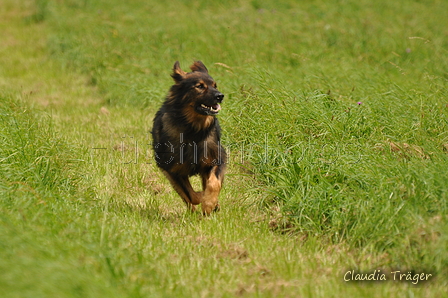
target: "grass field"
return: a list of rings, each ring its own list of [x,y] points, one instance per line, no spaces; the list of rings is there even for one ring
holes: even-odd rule
[[[443,297],[448,293],[448,173],[448,28],[448,2],[433,0],[409,1],[237,1],[152,1],[0,0],[0,225],[0,293],[8,297]],[[220,199],[221,211],[208,218],[189,212],[153,163],[149,134],[154,114],[172,83],[169,72],[177,59],[185,70],[196,58],[204,62],[226,96],[219,116],[230,161],[225,183]],[[387,281],[354,281],[361,275],[380,279],[383,273]]]

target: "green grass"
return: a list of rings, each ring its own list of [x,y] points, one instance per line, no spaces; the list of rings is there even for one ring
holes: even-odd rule
[[[0,238],[0,290],[9,297],[375,297],[446,296],[448,271],[447,168],[448,162],[447,39],[444,24],[448,9],[444,1],[310,1],[219,1],[173,1],[166,3],[151,1],[2,1],[0,7],[0,29],[3,33],[0,48]],[[205,220],[198,214],[190,214],[153,163],[149,133],[153,116],[171,84],[170,69],[177,59],[185,69],[195,59],[202,59],[226,96],[220,118],[230,159],[229,168],[221,198],[222,211]],[[347,283],[342,278],[348,270],[370,273],[377,269],[387,273],[395,270],[432,273],[432,281],[414,286],[409,282]]]

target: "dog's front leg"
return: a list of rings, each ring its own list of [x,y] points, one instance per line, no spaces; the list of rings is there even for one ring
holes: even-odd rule
[[[187,205],[187,208],[192,211],[196,211],[194,205],[197,205],[201,203],[203,195],[203,192],[195,192],[191,185],[188,177],[181,176],[173,174],[163,170],[163,172],[170,182],[173,187]]]
[[[203,195],[201,203],[203,214],[208,215],[213,211],[218,211],[220,207],[218,203],[218,198],[222,185],[224,175],[223,171],[224,169],[222,164],[218,166],[213,166],[209,172],[202,175],[202,181],[204,192],[203,190]]]

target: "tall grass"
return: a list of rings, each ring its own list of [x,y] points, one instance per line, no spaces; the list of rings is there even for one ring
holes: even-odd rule
[[[56,56],[62,55],[66,64],[76,66],[91,75],[93,83],[101,81],[100,87],[114,103],[148,104],[159,99],[168,84],[163,78],[176,59],[186,64],[193,59],[202,59],[208,65],[219,62],[231,66],[233,74],[225,75],[229,69],[216,65],[212,71],[223,83],[226,93],[233,92],[243,84],[257,84],[242,69],[255,69],[262,67],[280,76],[282,85],[303,90],[303,86],[326,91],[331,90],[334,94],[354,97],[367,96],[361,90],[389,92],[378,82],[385,78],[393,78],[393,83],[425,81],[437,90],[447,66],[444,57],[444,39],[440,34],[440,23],[436,20],[444,18],[444,3],[431,1],[424,5],[418,2],[409,2],[405,7],[396,2],[342,1],[333,5],[322,2],[313,3],[290,1],[279,4],[272,1],[232,1],[216,4],[199,1],[191,2],[150,3],[143,1],[134,1],[132,5],[105,1],[89,1],[82,4],[59,5],[53,8],[57,16],[50,21],[59,29],[49,42]],[[356,80],[366,83],[353,85]]]
[[[267,184],[264,188],[266,206],[276,205],[281,207],[282,217],[274,214],[273,227],[281,231],[298,231],[307,237],[318,235],[332,243],[348,242],[353,247],[383,251],[404,251],[408,248],[410,239],[430,221],[436,234],[445,228],[445,224],[438,221],[447,214],[447,197],[448,183],[446,175],[440,175],[448,161],[445,149],[447,125],[446,116],[447,111],[443,99],[416,95],[412,98],[398,86],[391,86],[388,94],[369,94],[369,99],[356,99],[349,101],[318,91],[296,92],[282,88],[274,91],[266,88],[273,81],[267,78],[258,85],[264,88],[258,92],[244,91],[241,114],[235,116],[237,124],[232,134],[246,144],[235,147],[244,148],[246,161],[252,163],[251,170]],[[437,267],[441,269],[434,260],[423,263],[419,257],[412,259],[408,253],[400,256],[397,265],[406,263],[410,266]],[[428,245],[424,241],[415,243],[417,251]],[[271,104],[264,106],[259,102],[264,98],[271,98]],[[439,240],[438,245],[444,246],[445,240]],[[448,261],[443,256],[443,265]]]
[[[3,199],[13,202],[16,195],[30,197],[34,197],[34,203],[45,203],[42,198],[47,196],[47,191],[50,196],[65,193],[70,193],[76,185],[79,178],[72,171],[80,161],[70,149],[62,138],[57,137],[49,117],[44,115],[36,116],[25,106],[20,102],[11,99],[6,95],[2,95],[1,122],[1,137],[3,145],[0,149],[1,158],[1,178],[3,194]]]
[[[93,291],[87,290],[87,284],[96,278],[83,268],[76,265],[76,256],[70,252],[76,245],[73,240],[76,236],[79,222],[84,222],[81,215],[86,212],[85,203],[93,200],[89,186],[82,187],[83,174],[80,170],[80,149],[72,146],[54,130],[51,118],[31,108],[22,100],[13,99],[17,95],[3,94],[0,97],[0,136],[2,143],[0,150],[0,207],[2,211],[0,218],[0,252],[2,256],[0,263],[0,286],[4,294],[10,297],[23,297],[52,296],[58,293],[83,292],[94,294],[113,295],[106,287],[97,286]],[[66,279],[71,279],[73,283],[65,283]],[[70,289],[71,285],[75,285],[77,289]]]

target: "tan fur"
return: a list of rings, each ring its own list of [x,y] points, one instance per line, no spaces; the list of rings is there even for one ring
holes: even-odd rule
[[[187,121],[194,127],[196,131],[200,131],[201,130],[206,129],[212,124],[214,120],[214,116],[206,116],[198,114],[194,109],[193,105],[189,105],[185,107],[184,111],[184,115]]]
[[[209,214],[216,209],[219,209],[218,198],[222,185],[223,176],[216,177],[215,173],[217,169],[216,165],[210,173],[208,177],[204,176],[202,177],[203,181],[202,180],[204,192],[201,203],[202,210],[204,214]]]

